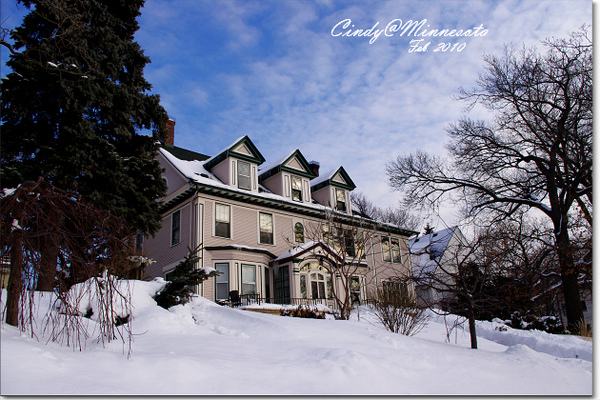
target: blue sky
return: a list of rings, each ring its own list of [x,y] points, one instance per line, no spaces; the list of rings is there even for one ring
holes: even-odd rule
[[[266,165],[298,148],[308,160],[318,160],[323,171],[343,166],[362,192],[379,206],[395,205],[400,195],[388,189],[385,165],[398,155],[421,149],[442,155],[447,138],[445,128],[465,114],[465,105],[452,99],[459,87],[472,87],[483,68],[482,55],[501,53],[505,43],[535,45],[541,48],[540,41],[547,37],[564,37],[584,24],[592,24],[592,1],[588,0],[510,0],[498,1],[466,0],[320,1],[286,0],[239,1],[149,0],[143,9],[136,39],[153,62],[146,67],[146,76],[168,113],[177,120],[175,145],[211,155],[247,134],[267,159]],[[488,32],[483,37],[425,37],[421,45],[431,42],[426,52],[410,52],[411,40],[420,39],[396,32],[391,36],[381,35],[370,44],[371,37],[333,36],[332,28],[348,18],[354,29],[384,28],[391,23],[427,20],[424,29],[471,29],[482,26]],[[18,25],[24,6],[18,11],[12,1],[2,0],[2,26]],[[474,118],[489,118],[484,110],[474,109],[468,115]],[[451,43],[455,51],[433,51],[443,43]],[[347,32],[338,26],[333,35]]]

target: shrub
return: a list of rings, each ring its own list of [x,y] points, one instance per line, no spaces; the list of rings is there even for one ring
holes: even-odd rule
[[[539,317],[529,313],[522,315],[517,311],[511,315],[511,320],[506,321],[506,325],[516,329],[546,331],[544,332],[555,334],[563,334],[567,332],[563,325],[558,320],[555,316],[547,316]]]
[[[281,312],[281,316],[288,316],[304,318],[325,319],[325,315],[317,310],[305,305],[300,305],[293,309],[287,309]]]
[[[174,271],[169,275],[167,284],[154,298],[158,305],[166,309],[179,304],[185,304],[190,300],[194,292],[194,289],[198,284],[212,276],[220,274],[215,270],[208,272],[203,269],[195,269],[195,265],[199,259],[200,246],[194,250],[190,249],[188,254],[185,259],[176,266]]]
[[[416,296],[409,294],[405,287],[394,285],[390,285],[377,289],[375,294],[374,308],[376,316],[386,328],[392,332],[412,336],[421,331],[427,325],[428,317],[425,310],[417,306]]]

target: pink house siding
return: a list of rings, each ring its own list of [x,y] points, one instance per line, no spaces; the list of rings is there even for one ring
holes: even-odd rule
[[[275,276],[285,270],[289,271],[289,293],[285,296],[298,298],[302,296],[300,281],[301,267],[310,261],[317,261],[313,253],[305,253],[301,257],[279,263],[276,259],[302,243],[295,243],[295,225],[299,222],[304,226],[304,244],[321,237],[321,224],[326,223],[323,209],[331,206],[333,185],[327,184],[317,192],[311,192],[309,176],[302,176],[302,203],[291,199],[291,177],[293,173],[283,170],[261,182],[272,193],[257,191],[257,163],[263,159],[246,137],[243,141],[252,150],[255,163],[251,163],[251,188],[248,192],[237,187],[236,163],[238,158],[227,156],[219,163],[204,169],[202,161],[182,161],[171,155],[160,154],[158,158],[165,169],[164,175],[169,185],[168,196],[164,199],[165,207],[162,227],[154,237],[146,240],[144,249],[155,262],[146,269],[146,278],[163,277],[170,271],[199,243],[203,244],[202,256],[199,267],[215,268],[215,264],[228,264],[227,292],[234,290],[242,291],[242,265],[254,266],[256,272],[255,289],[260,296],[275,296]],[[359,269],[361,282],[361,297],[367,296],[369,291],[386,279],[397,276],[410,269],[410,259],[408,255],[408,231],[391,227],[377,233],[370,246],[370,250]],[[393,231],[392,237],[399,238],[403,262],[394,264],[383,262],[380,237],[389,230]],[[230,238],[215,236],[215,207],[216,203],[228,206],[230,211]],[[267,213],[273,216],[273,244],[260,243],[259,213]],[[216,279],[211,278],[199,286],[197,293],[211,300],[216,300]],[[176,210],[180,212],[180,243],[171,246],[171,217]],[[347,206],[350,207],[349,190],[345,189]],[[350,189],[354,186],[350,181],[345,187]],[[334,278],[333,285],[340,285],[339,281]],[[347,209],[346,216],[351,216],[351,209]],[[246,282],[245,289],[253,287]],[[219,286],[221,292],[225,286]]]

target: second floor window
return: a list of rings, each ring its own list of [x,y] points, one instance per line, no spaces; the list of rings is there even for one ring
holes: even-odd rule
[[[181,229],[180,224],[180,210],[177,210],[172,214],[171,219],[171,244],[172,246],[177,244],[180,243],[180,233]]]
[[[382,246],[383,261],[388,262],[397,263],[401,263],[401,255],[400,250],[399,239],[397,238],[383,237],[381,242]]]
[[[273,237],[273,215],[265,213],[259,213],[259,218],[260,242],[260,243],[267,244],[274,244]]]
[[[304,227],[302,223],[298,222],[297,222],[294,227],[295,241],[297,243],[304,243],[305,239],[304,238]]]
[[[230,206],[221,204],[215,204],[215,235],[220,237],[229,238],[231,237],[230,226]]]
[[[302,202],[302,180],[300,177],[292,176],[291,180],[292,190],[292,200],[300,202]]]
[[[345,191],[341,189],[335,189],[336,199],[336,210],[343,212],[347,212]]]
[[[242,161],[238,161],[238,188],[246,190],[250,190],[251,188],[250,167],[250,163]]]

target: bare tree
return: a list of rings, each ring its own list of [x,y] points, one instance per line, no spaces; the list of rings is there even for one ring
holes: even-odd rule
[[[321,267],[327,270],[331,278],[331,283],[330,287],[331,295],[339,311],[341,319],[348,319],[353,306],[356,301],[355,294],[361,290],[371,278],[365,261],[368,254],[372,254],[374,240],[376,236],[375,223],[364,218],[339,214],[332,210],[328,210],[324,221],[310,226],[306,233],[308,243],[320,244],[313,247],[312,254],[318,260]]]
[[[356,210],[357,214],[380,223],[385,223],[394,225],[400,228],[403,228],[416,231],[421,223],[421,218],[413,214],[405,207],[400,203],[395,207],[390,206],[386,208],[382,208],[374,204],[361,192],[353,193],[351,195],[351,202],[354,210]]]
[[[576,330],[576,323],[583,318],[578,280],[580,268],[575,261],[569,227],[573,209],[578,206],[591,224],[592,206],[592,43],[583,30],[566,39],[549,39],[543,42],[547,49],[545,55],[525,48],[519,51],[508,46],[502,57],[485,56],[487,67],[477,82],[479,87],[470,91],[462,90],[459,99],[470,102],[470,106],[480,104],[497,113],[493,125],[464,118],[448,129],[451,141],[448,147],[451,160],[447,161],[420,151],[399,158],[387,166],[391,186],[397,190],[405,189],[408,204],[438,203],[449,194],[459,194],[464,200],[469,216],[489,211],[501,219],[522,208],[538,210],[550,220],[553,226],[554,243],[560,264],[560,272],[568,322],[571,329]]]
[[[373,308],[376,315],[382,324],[391,332],[403,334],[407,336],[412,336],[418,333],[427,325],[428,319],[428,315],[426,309],[418,306],[416,296],[408,291],[406,285],[401,282],[391,282],[378,288],[370,295],[374,302]]]
[[[115,328],[126,323],[131,296],[126,289],[117,284],[117,279],[113,275],[126,269],[131,251],[132,237],[124,221],[85,202],[79,195],[58,189],[40,178],[37,182],[27,181],[12,192],[6,192],[0,197],[1,233],[3,239],[0,256],[10,254],[10,272],[7,293],[5,320],[7,324],[17,326],[24,331],[28,328],[34,336],[34,290],[39,279],[49,280],[56,299],[53,311],[46,315],[46,325],[51,331],[51,339],[81,346],[83,337],[88,337],[80,318],[88,312],[79,307],[94,295],[98,305],[93,311],[95,320],[100,326],[100,340],[112,340],[123,334]],[[44,255],[44,247],[51,242],[59,251],[51,273],[41,268]],[[75,291],[70,290],[74,284],[80,285]],[[120,312],[114,311],[117,303]]]

